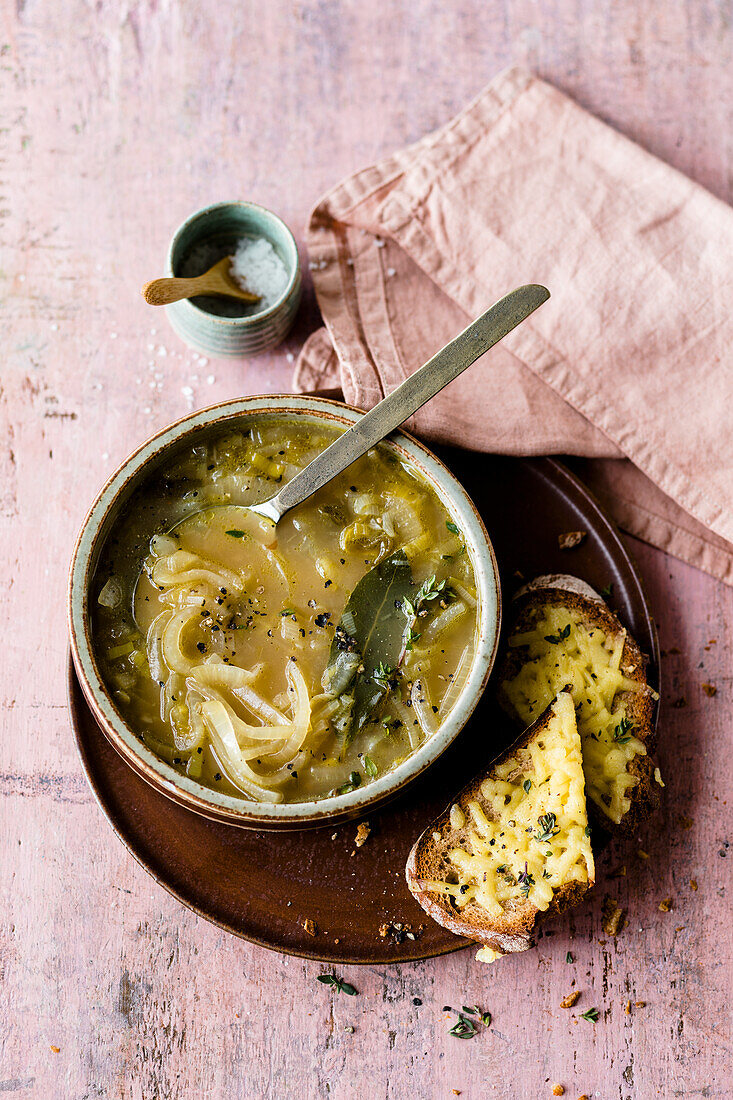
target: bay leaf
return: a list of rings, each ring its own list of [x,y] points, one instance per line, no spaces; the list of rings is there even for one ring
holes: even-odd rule
[[[367,722],[389,689],[384,679],[379,677],[379,670],[396,668],[401,657],[406,618],[401,608],[402,601],[409,598],[414,584],[410,564],[403,550],[399,550],[370,569],[355,586],[344,609],[332,643],[327,667],[322,678],[322,685],[327,692],[332,684],[342,699],[350,701],[350,710],[341,728],[348,742]],[[343,659],[346,653],[358,655],[359,661]]]

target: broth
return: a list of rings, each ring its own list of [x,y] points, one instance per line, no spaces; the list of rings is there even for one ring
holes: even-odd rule
[[[182,773],[215,790],[257,801],[309,801],[366,785],[404,760],[446,720],[470,671],[475,652],[478,611],[473,568],[459,528],[419,472],[381,444],[280,521],[270,540],[254,532],[245,505],[268,498],[341,433],[337,427],[265,414],[246,421],[246,430],[210,431],[169,458],[129,499],[103,549],[92,592],[94,646],[102,675],[122,716],[150,749]]]

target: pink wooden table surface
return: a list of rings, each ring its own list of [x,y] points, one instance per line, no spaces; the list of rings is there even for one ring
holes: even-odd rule
[[[423,964],[346,970],[360,996],[335,997],[315,980],[323,967],[248,946],[182,908],[135,864],[109,829],[83,779],[66,716],[64,587],[71,544],[86,508],[102,481],[145,435],[190,409],[245,392],[288,390],[292,356],[318,320],[309,286],[297,330],[277,353],[251,362],[197,362],[137,293],[142,282],[160,272],[170,232],[190,210],[214,199],[247,197],[273,207],[300,233],[311,203],[342,175],[444,123],[504,65],[520,60],[727,201],[733,200],[732,6],[724,0],[591,3],[587,0],[389,0],[381,3],[281,0],[225,4],[211,0],[10,0],[1,7],[2,201],[0,447],[0,524],[4,645],[0,689],[0,1091],[19,1098],[290,1097],[302,1098],[545,1097],[560,1082],[570,1097],[732,1096],[729,1001],[731,968],[730,849],[732,591],[655,551],[633,544],[658,619],[665,656],[660,758],[667,784],[665,808],[638,839],[602,855],[594,901],[553,926],[534,952],[485,969],[467,951]],[[492,1029],[464,1043],[448,1036],[442,1005],[476,1002],[493,1013]],[[629,924],[615,940],[602,934],[601,905],[609,894],[628,911]],[[559,1007],[571,988],[582,991],[576,1010]],[[578,1018],[592,1006],[601,1012],[597,1024]],[[626,877],[608,876],[621,863]]]

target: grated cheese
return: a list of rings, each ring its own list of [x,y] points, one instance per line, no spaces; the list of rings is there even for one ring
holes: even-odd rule
[[[565,685],[571,686],[582,747],[587,796],[617,825],[631,806],[629,795],[640,779],[628,773],[628,765],[638,755],[646,755],[645,745],[627,729],[619,728],[626,715],[625,706],[617,696],[622,692],[648,691],[647,685],[628,678],[620,667],[626,635],[625,630],[613,637],[596,628],[587,629],[578,614],[561,607],[547,606],[533,630],[513,635],[509,641],[510,647],[526,647],[527,660],[515,678],[503,685],[506,695],[522,720],[529,725]]]

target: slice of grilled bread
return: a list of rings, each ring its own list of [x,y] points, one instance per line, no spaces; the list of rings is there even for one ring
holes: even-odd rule
[[[594,862],[589,839],[580,743],[575,720],[575,711],[570,693],[563,691],[531,726],[493,762],[488,772],[472,781],[441,816],[422,833],[408,857],[405,876],[411,893],[430,916],[457,935],[468,936],[485,946],[476,957],[486,962],[506,953],[525,950],[533,944],[533,929],[539,916],[553,914],[577,903],[594,882]]]
[[[643,657],[638,646],[600,596],[585,582],[567,575],[540,576],[518,592],[514,602],[515,616],[509,635],[507,654],[499,674],[499,702],[522,727],[540,714],[563,686],[571,685],[582,747],[588,804],[594,819],[610,832],[632,832],[658,803],[662,777],[651,756],[656,736],[653,721],[656,693],[647,685]]]

